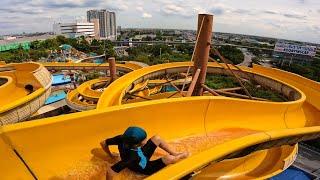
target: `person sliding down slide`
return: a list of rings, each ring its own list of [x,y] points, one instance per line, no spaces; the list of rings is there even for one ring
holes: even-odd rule
[[[189,154],[186,152],[176,152],[163,140],[157,135],[153,136],[146,143],[147,134],[145,130],[139,127],[130,127],[126,129],[123,135],[119,135],[105,140],[100,143],[104,151],[108,154],[113,158],[117,157],[110,152],[109,145],[117,145],[120,154],[121,160],[109,168],[107,174],[107,179],[111,179],[114,174],[119,172],[125,168],[127,168],[135,172],[147,175],[150,175],[158,171],[166,166],[166,165],[173,164],[184,158],[188,157]],[[157,147],[159,147],[169,153],[166,155],[156,160],[151,161],[150,159]]]

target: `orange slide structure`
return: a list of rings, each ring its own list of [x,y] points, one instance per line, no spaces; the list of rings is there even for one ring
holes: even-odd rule
[[[144,127],[150,136],[154,134],[159,134],[178,150],[185,150],[190,152],[191,156],[148,177],[135,174],[127,170],[120,173],[114,178],[129,179],[143,178],[152,179],[178,179],[183,177],[219,179],[265,179],[273,176],[283,171],[294,161],[297,151],[297,142],[320,137],[320,84],[297,75],[280,70],[258,66],[251,68],[242,68],[242,71],[234,70],[240,77],[250,75],[257,81],[267,86],[271,86],[291,98],[289,102],[268,102],[233,98],[221,96],[179,97],[126,104],[122,104],[122,99],[126,92],[130,91],[135,85],[164,72],[184,72],[192,63],[184,62],[164,64],[142,68],[127,74],[118,79],[108,86],[100,97],[96,110],[88,111],[0,127],[0,134],[1,163],[0,168],[3,179],[104,179],[106,166],[115,162],[107,158],[99,146],[99,142],[105,138],[120,134],[129,126],[134,125]],[[208,73],[223,73],[221,65],[214,63],[208,63]],[[158,151],[156,157],[164,152]],[[115,148],[111,150],[117,152]]]

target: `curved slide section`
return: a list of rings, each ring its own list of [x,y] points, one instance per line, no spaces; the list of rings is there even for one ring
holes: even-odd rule
[[[103,91],[102,89],[104,88],[103,86],[109,82],[109,78],[101,78],[97,79],[94,79],[83,83],[74,90],[70,91],[67,95],[66,100],[67,105],[71,108],[75,110],[80,111],[91,110],[96,108],[96,105]],[[99,86],[103,85],[102,86],[99,91],[93,86]]]
[[[104,94],[99,102],[98,108],[102,108],[102,109],[111,105],[117,105],[122,103],[122,99],[124,95],[130,87],[140,83],[144,76],[148,77],[152,77],[153,74],[158,74],[165,70],[170,71],[181,69],[183,70],[188,67],[186,63],[171,63],[173,64],[160,65],[151,67],[148,69],[144,69],[144,73],[142,70],[134,72],[125,77],[128,79],[120,79],[124,80],[118,84],[113,84],[108,88],[112,89],[114,94]],[[267,116],[266,120],[268,120],[269,116],[276,107],[280,105],[284,108],[284,112],[278,114],[279,118],[282,119],[284,115],[290,116],[286,114],[291,108],[285,106],[296,104],[295,108],[297,112],[301,111],[305,111],[303,115],[299,117],[299,121],[290,121],[288,120],[283,128],[297,127],[304,126],[308,126],[311,121],[318,121],[316,117],[319,115],[319,110],[316,110],[309,106],[308,107],[309,101],[302,103],[304,100],[304,93],[299,100],[294,102],[282,103],[271,103],[269,107],[271,111],[268,113],[262,113],[254,114],[255,108],[250,109],[253,112],[247,111],[244,114],[240,113],[245,117],[254,117],[257,119],[263,119]],[[267,86],[272,83],[275,89],[279,89],[279,92],[290,95],[291,89],[281,84],[288,84],[287,79],[278,79],[281,83],[275,83],[270,79],[276,79],[274,74],[277,74],[279,70],[273,69],[274,72],[266,75],[260,71],[265,68],[256,65],[253,69],[247,68],[243,68],[243,70],[249,73],[254,73],[253,77],[262,84]],[[278,167],[282,166],[283,169],[274,169],[273,165],[268,167],[270,172],[266,174],[266,177],[262,176],[261,171],[259,176],[265,178],[275,174],[276,172],[279,173],[288,166],[284,166],[284,159],[292,159],[294,156],[292,148],[288,148],[292,150],[285,150],[289,153],[290,157],[280,157]],[[236,168],[233,166],[229,166],[229,169],[220,175],[224,177],[242,178],[248,176],[243,172],[249,171],[248,168],[240,173],[231,170]],[[310,89],[316,89],[319,83],[308,80],[308,81],[312,82],[307,88],[302,86],[307,79],[300,77],[301,88],[305,91],[309,92],[308,87],[313,87]],[[311,97],[313,102],[317,102],[319,94],[319,87],[318,90],[307,94]],[[216,113],[221,115],[223,120],[226,113],[232,113],[230,119],[234,119],[239,114],[230,112],[221,112]],[[231,101],[227,101],[221,104],[217,103],[222,109],[227,107],[223,105],[228,105],[228,107],[234,105]],[[209,63],[209,67],[219,67],[217,64]],[[220,70],[208,69],[208,72],[216,72]],[[226,127],[235,125],[231,122],[225,125]],[[271,159],[275,158],[276,154],[271,152]],[[258,172],[252,167],[258,168],[258,166],[251,166],[253,172]],[[238,160],[234,160],[237,161],[230,164],[239,164]],[[304,108],[298,110],[303,103]],[[246,106],[238,106],[239,109]],[[238,72],[239,77],[243,76]],[[287,73],[292,76],[294,74]],[[295,82],[299,82],[297,78]],[[255,102],[258,104],[262,102]],[[134,75],[135,72],[138,75]],[[268,104],[270,102],[264,102]],[[212,109],[210,106],[208,109]],[[310,113],[307,111],[313,111]],[[287,118],[291,120],[291,117]],[[224,119],[222,122],[226,122]],[[273,122],[277,124],[277,121]],[[223,164],[223,162],[217,164]],[[286,76],[280,75],[282,77]],[[264,76],[268,78],[263,78]],[[275,163],[274,159],[273,163]],[[233,175],[237,174],[237,176]]]
[[[183,98],[164,99],[127,104],[119,106],[124,93],[132,88],[132,83],[139,83],[144,81],[142,76],[170,68],[186,69],[191,63],[173,63],[144,68],[133,72],[122,77],[107,87],[100,99],[97,110],[83,112],[50,118],[39,121],[25,122],[15,125],[9,125],[1,128],[1,137],[4,142],[3,146],[15,152],[23,159],[31,174],[40,179],[73,179],[80,178],[104,179],[106,165],[113,162],[105,156],[98,144],[102,139],[122,133],[129,125],[136,125],[144,127],[150,136],[154,134],[159,134],[178,150],[186,150],[192,153],[190,157],[175,164],[167,167],[151,176],[147,179],[178,179],[193,173],[195,178],[201,178],[205,177],[238,179],[243,178],[267,178],[281,172],[293,162],[297,149],[296,143],[300,141],[319,137],[320,127],[318,100],[319,90],[308,90],[309,87],[302,87],[306,80],[298,76],[296,81],[301,85],[300,90],[286,83],[286,79],[281,79],[273,76],[278,71],[271,69],[270,74],[266,75],[256,67],[252,69],[246,68],[245,71],[252,73],[267,84],[273,79],[282,84],[279,88],[282,92],[296,91],[296,96],[292,101],[283,103],[247,100],[217,96],[187,97]],[[123,170],[117,177],[131,179],[142,177]],[[10,172],[5,165],[1,163],[0,167],[5,174]],[[318,87],[318,83],[310,81],[310,87]],[[22,162],[13,160],[9,162],[15,163]],[[22,165],[18,170],[25,171]],[[216,67],[216,64],[208,64],[212,67]],[[155,154],[160,156],[162,151]],[[12,158],[16,158],[11,152]],[[115,147],[112,151],[116,151]]]
[[[66,63],[50,62],[46,62],[44,63],[40,63],[43,65],[49,70],[93,70],[91,69],[98,70],[104,70],[109,69],[109,64],[107,63],[100,64],[92,63]],[[116,64],[117,70],[123,71],[126,72],[130,72],[137,69],[141,68],[142,67],[138,64],[128,61],[129,62],[125,62]]]
[[[49,97],[51,90],[51,74],[42,65],[35,63],[24,63],[20,64],[10,64],[0,67],[0,126],[2,125],[14,123],[22,121],[29,117],[41,107],[44,103],[47,97]],[[32,90],[26,90],[26,85],[32,86]]]
[[[98,79],[91,80],[83,83],[78,87],[76,89],[69,92],[66,98],[66,102],[69,107],[77,111],[83,111],[95,109],[98,101],[103,91],[105,84],[109,84],[109,78],[100,78]],[[78,69],[80,68],[88,70],[89,68],[97,69],[101,68],[108,69],[109,64],[82,63],[81,63],[45,63],[44,65],[48,68],[59,70],[66,69]],[[121,70],[125,73],[131,72],[131,71],[142,68],[147,66],[145,64],[133,61],[128,61],[118,64],[116,64],[117,70]]]

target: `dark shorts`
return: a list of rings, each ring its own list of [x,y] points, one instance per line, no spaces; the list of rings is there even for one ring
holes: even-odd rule
[[[138,172],[146,175],[150,175],[160,170],[166,166],[163,162],[161,158],[160,158],[156,160],[150,161],[150,159],[154,153],[157,147],[152,141],[150,138],[145,145],[141,148],[144,154],[148,160],[146,167],[143,170],[139,165],[137,168],[137,166],[130,168],[130,167],[128,168],[134,171],[138,171]]]

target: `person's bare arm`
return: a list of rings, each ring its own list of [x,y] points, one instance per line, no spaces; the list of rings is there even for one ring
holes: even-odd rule
[[[118,156],[116,156],[110,151],[109,146],[106,145],[105,141],[101,141],[100,144],[103,150],[112,158],[116,158]]]

